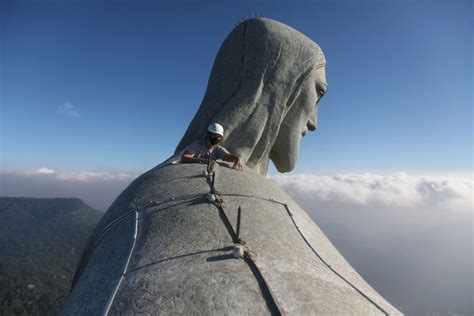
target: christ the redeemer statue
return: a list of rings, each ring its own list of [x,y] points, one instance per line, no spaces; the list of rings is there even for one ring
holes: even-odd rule
[[[280,172],[291,171],[296,164],[301,138],[317,128],[316,115],[318,104],[327,89],[325,77],[325,57],[317,44],[293,28],[269,19],[255,18],[243,22],[234,29],[221,46],[215,61],[204,98],[200,107],[171,158],[140,176],[114,201],[97,226],[85,250],[77,271],[69,300],[62,311],[63,315],[130,315],[134,314],[257,315],[269,314],[310,315],[374,315],[401,314],[398,310],[378,294],[350,265],[300,206],[265,177],[270,158]],[[222,144],[229,152],[238,156],[243,165],[243,171],[232,169],[224,163],[213,169],[210,165],[180,162],[184,149],[195,140],[203,139],[211,122],[224,126]]]

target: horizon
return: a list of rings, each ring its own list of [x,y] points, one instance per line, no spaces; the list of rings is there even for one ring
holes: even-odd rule
[[[293,191],[293,187],[285,187],[285,183],[293,181],[301,182],[305,179],[333,179],[337,182],[343,179],[353,178],[352,188],[346,188],[344,192],[338,189],[339,184],[331,183],[325,192],[339,192],[339,197],[333,201],[340,201],[364,191],[367,196],[375,196],[379,194],[398,195],[401,201],[409,201],[410,206],[414,201],[411,196],[405,195],[409,191],[413,194],[419,194],[420,202],[427,198],[420,190],[425,182],[430,182],[437,186],[432,193],[437,197],[438,202],[460,200],[464,201],[461,212],[474,212],[472,196],[474,189],[474,176],[470,174],[430,174],[424,173],[420,174],[398,171],[381,173],[364,172],[314,173],[302,173],[268,174],[266,178],[288,191]],[[9,197],[56,198],[78,198],[95,209],[105,212],[119,194],[134,180],[142,173],[65,171],[55,170],[45,167],[32,170],[20,171],[0,172],[1,183],[0,190],[0,196]],[[385,200],[384,205],[401,205],[392,199]],[[303,184],[297,184],[302,191],[306,191]],[[396,182],[404,181],[406,178],[411,180],[401,184]],[[319,187],[318,183],[313,182],[312,187]],[[358,204],[357,199],[348,199]],[[344,179],[341,184],[346,186]],[[446,211],[453,211],[449,207]],[[385,191],[380,191],[381,187]],[[419,186],[414,185],[416,182]]]

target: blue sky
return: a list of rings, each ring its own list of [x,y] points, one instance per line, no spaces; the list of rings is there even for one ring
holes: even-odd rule
[[[375,1],[157,1],[153,2],[101,1],[4,1],[0,4],[1,42],[1,167],[3,171],[22,170],[44,167],[55,169],[138,173],[149,169],[170,156],[201,102],[214,58],[222,42],[238,20],[256,12],[294,27],[318,43],[326,54],[329,91],[320,104],[317,131],[303,138],[298,166],[293,172],[391,172],[399,170],[416,173],[472,173],[472,109],[473,33],[471,1]]]

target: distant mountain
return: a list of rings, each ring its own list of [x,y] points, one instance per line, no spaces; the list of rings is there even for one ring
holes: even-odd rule
[[[68,297],[70,285],[84,246],[90,234],[103,213],[93,209],[77,198],[22,198],[0,197],[0,315],[57,315]]]

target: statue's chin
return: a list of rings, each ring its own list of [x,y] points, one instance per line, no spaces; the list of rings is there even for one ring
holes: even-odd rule
[[[277,170],[282,173],[289,172],[293,170],[294,169],[294,165],[290,165],[288,164],[284,165],[280,165],[280,164],[274,162],[275,165]]]
[[[299,149],[299,145],[302,136],[298,129],[288,126],[283,124],[281,127],[277,137],[270,151],[269,157],[273,162],[279,172],[288,172],[292,171],[295,167],[297,160]]]
[[[283,173],[292,171],[295,167],[297,159],[298,151],[299,147],[297,142],[291,146],[274,146],[270,153],[270,158],[278,171]]]

